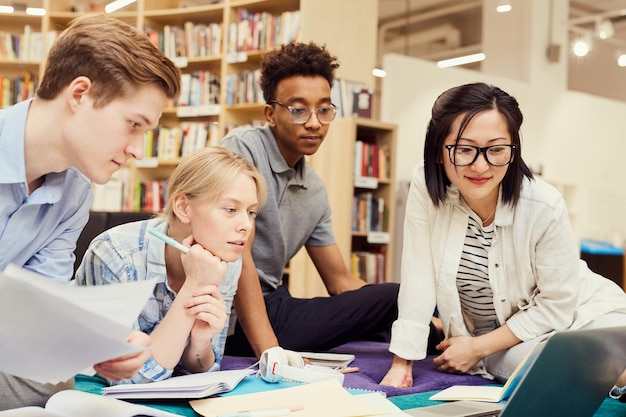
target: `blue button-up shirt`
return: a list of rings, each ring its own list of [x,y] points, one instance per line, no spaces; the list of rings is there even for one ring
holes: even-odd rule
[[[165,234],[167,230],[167,222],[163,219],[152,219],[150,220],[127,223],[113,228],[97,236],[91,243],[76,274],[76,285],[102,285],[143,280],[155,280],[156,284],[153,294],[146,304],[133,327],[149,334],[155,329],[169,310],[177,294],[168,286],[166,266],[164,258],[165,250],[164,243],[148,234],[152,227]],[[142,368],[132,379],[123,381],[123,383],[142,383],[166,379],[175,372],[186,373],[180,361],[174,370],[163,368],[152,358],[145,362]],[[228,322],[242,267],[241,257],[236,261],[229,264],[226,274],[219,287],[225,301]],[[224,350],[228,329],[226,325],[222,332],[212,338],[211,342],[215,355],[215,363],[208,371],[219,370]]]
[[[88,219],[90,206],[93,200],[91,182],[74,167],[58,173],[50,173],[46,175],[43,185],[29,195],[25,164],[24,141],[26,119],[31,100],[27,100],[7,109],[0,110],[0,202],[0,269],[4,269],[9,262],[38,273],[60,282],[67,283],[72,277],[74,261],[74,251],[77,240]],[[45,154],[33,157],[45,158]]]

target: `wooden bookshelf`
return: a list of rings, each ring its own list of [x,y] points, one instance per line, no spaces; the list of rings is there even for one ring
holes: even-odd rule
[[[394,241],[392,237],[395,221],[396,183],[395,179],[396,149],[396,125],[363,118],[341,118],[332,122],[328,133],[319,150],[307,159],[326,184],[333,215],[333,229],[337,243],[347,265],[352,266],[351,256],[353,252],[382,252],[385,256],[384,274],[377,282],[387,282],[394,281],[393,261],[394,251]],[[385,200],[386,206],[386,217],[385,226],[382,231],[352,231],[354,216],[354,197],[363,193],[370,193]],[[308,297],[327,294],[322,282],[304,249],[291,261],[289,270],[295,276],[304,275],[304,279],[290,281],[290,290],[294,296]],[[358,140],[366,141],[386,150],[389,158],[385,161],[388,174],[374,178],[355,175],[355,167],[359,165],[355,159],[355,145]],[[367,157],[366,164],[371,164],[373,160]]]
[[[219,52],[188,56],[170,56],[185,75],[206,71],[216,75],[220,85],[218,103],[178,107],[177,103],[165,110],[161,119],[161,126],[171,129],[178,128],[185,123],[200,123],[217,128],[209,144],[219,141],[229,127],[264,121],[264,101],[257,96],[253,100],[227,105],[227,84],[229,79],[258,69],[263,54],[274,47],[266,46],[239,50],[230,48],[232,38],[230,28],[245,12],[255,15],[278,15],[297,12],[299,20],[296,38],[304,42],[312,41],[326,46],[331,53],[337,56],[341,64],[336,74],[336,78],[358,82],[374,90],[375,82],[372,71],[376,64],[378,0],[193,0],[138,0],[131,5],[110,15],[148,32],[164,33],[166,28],[184,28],[186,23],[196,25],[217,25],[221,27]],[[0,15],[0,30],[22,35],[26,24],[34,31],[53,33],[63,30],[70,21],[82,13],[73,10],[77,3],[72,0],[41,0],[47,13],[43,16],[30,16],[20,12],[9,15]],[[352,247],[357,246],[361,236],[351,237],[349,212],[352,203],[353,187],[350,176],[323,177],[329,187],[336,233],[348,266]],[[167,178],[178,162],[178,158],[165,159],[157,156],[137,163],[129,163],[126,172],[127,177],[114,179],[125,184],[124,207],[135,207],[135,189],[140,182],[159,181]],[[352,144],[356,137],[347,131],[350,138],[340,150],[341,154],[332,157],[333,142],[341,142],[344,128],[366,129],[369,122],[377,126],[376,122],[337,119],[332,125],[329,138],[315,157],[314,167],[323,175],[325,163],[321,159],[341,156],[342,163],[353,154]],[[18,59],[0,59],[0,76],[21,77],[27,69],[34,78],[41,77],[46,52],[54,38],[49,35],[41,46],[43,52],[41,58],[33,61],[22,62]],[[290,272],[295,276],[305,275],[305,280],[291,281],[294,285],[308,288],[303,293],[307,295],[324,294],[325,290],[314,287],[320,283],[308,279],[307,267],[296,259],[290,266]],[[334,190],[346,187],[346,193]],[[392,193],[392,184],[386,187]]]

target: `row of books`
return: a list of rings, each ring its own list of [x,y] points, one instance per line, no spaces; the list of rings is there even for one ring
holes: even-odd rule
[[[284,43],[288,43],[297,38],[300,27],[300,11],[287,11],[276,15],[266,12],[253,12],[240,7],[237,11],[236,21],[229,24],[228,31],[228,40],[227,53],[254,51],[269,49]]]
[[[103,184],[92,183],[94,194],[94,200],[92,204],[91,210],[96,211],[116,212],[123,211],[129,211],[129,195],[131,175],[131,170],[129,166],[124,166],[113,174],[107,183]]]
[[[387,230],[388,209],[383,197],[377,197],[371,193],[365,192],[366,193],[354,194],[353,200],[352,231],[359,233],[382,232]]]
[[[220,76],[209,71],[196,71],[191,73],[185,73],[181,74],[181,92],[177,103],[179,107],[188,106],[203,106],[219,104],[220,88]]]
[[[96,211],[101,211],[116,212],[123,211],[161,213],[166,201],[167,180],[154,180],[138,182],[131,186],[130,181],[130,174],[128,170],[121,170],[105,184],[93,184],[94,195],[94,199],[91,210]],[[134,194],[132,200],[129,198],[131,191]]]
[[[154,45],[158,47],[167,57],[174,60],[179,57],[193,58],[204,57],[219,56],[222,50],[222,26],[220,23],[196,24],[187,20],[182,27],[178,26],[164,25],[163,31],[158,31],[151,28],[146,28],[145,31]]]
[[[131,211],[140,211],[157,213],[161,212],[166,202],[167,180],[153,180],[135,183],[133,203],[134,201],[134,207],[130,207]]]
[[[338,107],[337,118],[346,117],[352,117],[371,118],[372,114],[372,97],[373,91],[369,90],[364,83],[341,79],[335,79],[331,88],[331,97],[332,103]]]
[[[182,122],[179,126],[171,127],[161,126],[155,129],[146,132],[144,139],[144,154],[146,159],[151,158],[156,158],[159,160],[170,160],[175,161],[182,157],[186,156],[195,150],[205,147],[217,144],[219,125],[215,122],[211,123],[193,122]]]
[[[17,60],[21,62],[41,62],[58,35],[58,31],[51,31],[45,32],[33,31],[30,25],[25,25],[23,33],[13,33],[4,31],[0,31],[0,60]]]
[[[382,180],[387,180],[391,178],[390,167],[390,150],[388,145],[379,143],[375,141],[371,142],[367,142],[362,140],[355,141],[354,158],[354,172],[355,178],[360,177],[373,177]]]
[[[351,273],[355,276],[361,278],[369,284],[376,284],[385,282],[385,254],[380,252],[358,251],[351,252]]]
[[[38,79],[28,72],[24,72],[20,77],[9,77],[0,75],[0,108],[5,108],[34,96],[38,83]]]
[[[224,135],[228,134],[231,131],[236,128],[241,127],[261,127],[266,124],[266,120],[262,119],[251,119],[249,123],[241,124],[231,123],[227,123],[226,122]]]
[[[250,103],[265,103],[264,98],[260,86],[260,69],[257,69],[251,70],[245,70],[238,74],[234,74],[227,76],[226,83],[226,104],[230,105]]]

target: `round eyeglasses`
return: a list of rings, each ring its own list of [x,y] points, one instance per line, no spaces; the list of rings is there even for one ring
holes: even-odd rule
[[[483,153],[486,161],[489,164],[496,167],[505,166],[511,163],[516,145],[505,144],[480,147],[469,145],[460,145],[447,145],[443,146],[448,150],[450,161],[454,166],[468,166],[474,164],[480,154]]]
[[[294,106],[286,105],[278,101],[274,100],[269,103],[272,104],[277,104],[287,109],[290,113],[291,121],[295,124],[304,124],[308,122],[312,114],[316,114],[318,119],[321,124],[330,124],[335,118],[338,107],[332,103],[328,105],[321,106],[313,110],[306,107]]]

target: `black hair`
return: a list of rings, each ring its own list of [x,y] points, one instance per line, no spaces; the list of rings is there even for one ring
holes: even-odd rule
[[[263,58],[261,64],[261,76],[260,85],[266,102],[269,103],[277,98],[275,96],[278,84],[283,80],[295,76],[320,76],[326,79],[332,88],[335,69],[340,67],[336,57],[331,55],[326,49],[325,45],[319,46],[314,43],[307,43],[291,42],[283,45],[279,49],[266,53]]]
[[[512,160],[502,181],[502,202],[514,205],[518,202],[524,176],[532,180],[533,175],[530,169],[523,160],[520,133],[519,133],[523,118],[518,102],[515,98],[499,88],[485,83],[472,83],[450,88],[440,95],[435,102],[432,109],[432,116],[427,129],[424,148],[425,178],[428,192],[433,203],[437,206],[443,203],[447,197],[447,188],[451,183],[444,170],[443,158],[448,157],[444,150],[444,140],[452,133],[452,128],[456,119],[462,114],[462,118],[456,137],[457,142],[461,137],[466,127],[477,114],[489,110],[496,110],[502,114],[506,120],[512,144],[516,146]]]

